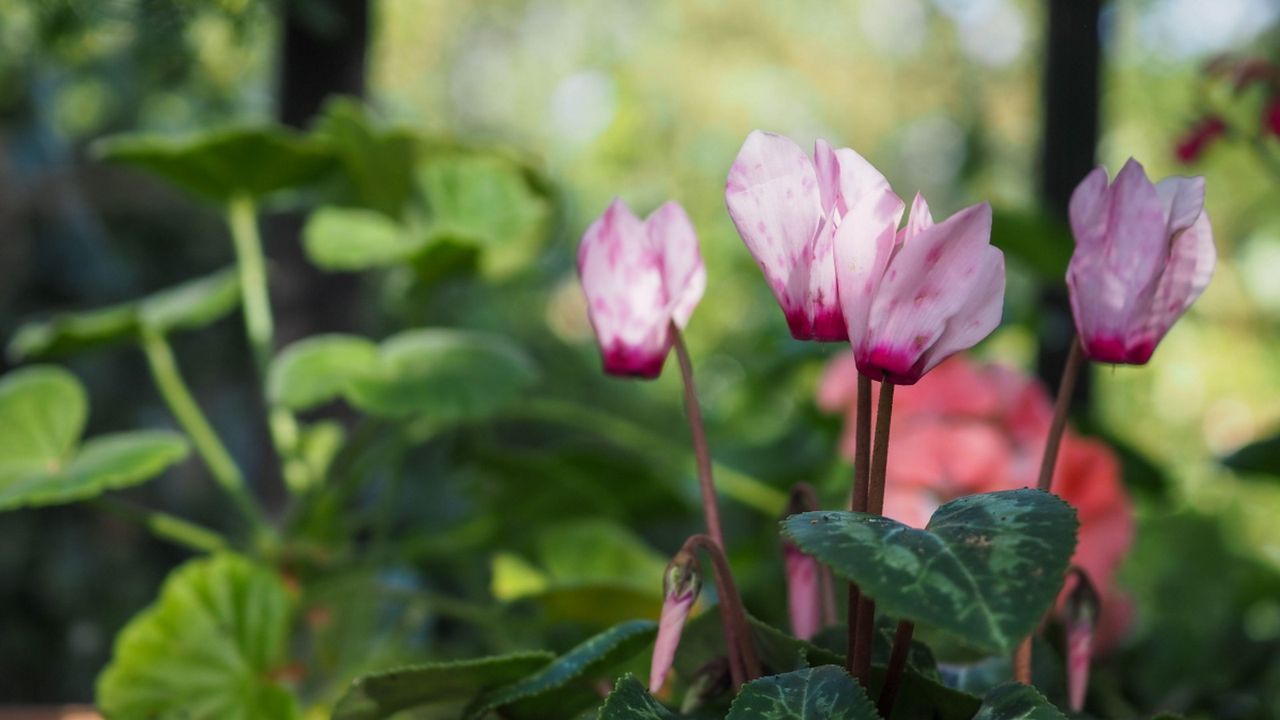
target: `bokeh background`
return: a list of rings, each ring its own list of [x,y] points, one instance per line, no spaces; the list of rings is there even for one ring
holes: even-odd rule
[[[1246,472],[1224,466],[1223,458],[1280,430],[1280,140],[1258,131],[1269,91],[1262,85],[1239,92],[1207,65],[1218,57],[1280,59],[1278,0],[860,0],[828,1],[604,0],[0,0],[0,334],[8,338],[24,319],[127,299],[229,263],[231,252],[218,216],[150,177],[94,160],[93,141],[126,130],[178,134],[235,124],[276,121],[306,129],[331,94],[362,97],[380,120],[438,138],[498,149],[526,160],[545,182],[549,211],[536,252],[500,273],[461,273],[430,283],[393,269],[360,275],[324,272],[308,264],[297,241],[307,201],[284,202],[264,218],[282,344],[321,330],[383,335],[403,327],[442,323],[502,331],[532,348],[546,370],[538,395],[570,400],[570,408],[530,402],[524,417],[434,439],[404,451],[407,478],[394,522],[408,550],[375,570],[379,582],[421,593],[422,602],[375,608],[361,637],[375,649],[335,675],[395,658],[453,655],[540,640],[563,644],[587,619],[565,624],[535,602],[513,601],[539,562],[528,550],[554,522],[606,523],[648,545],[647,572],[698,523],[675,372],[649,384],[602,378],[572,268],[579,234],[615,195],[644,212],[671,197],[686,206],[700,234],[710,282],[688,331],[716,457],[749,479],[725,501],[735,558],[753,612],[777,621],[783,618],[770,507],[792,481],[812,481],[834,503],[847,480],[837,449],[841,421],[814,408],[815,384],[834,347],[795,343],[723,207],[723,180],[742,140],[755,127],[859,150],[904,194],[920,189],[940,216],[982,199],[995,205],[997,241],[1011,257],[1005,324],[977,353],[1055,379],[1070,329],[1059,273],[1071,248],[1059,218],[1064,195],[1096,160],[1115,170],[1132,155],[1153,175],[1204,174],[1220,261],[1211,287],[1144,368],[1094,368],[1077,405],[1077,425],[1116,447],[1138,507],[1139,538],[1122,577],[1138,603],[1137,628],[1100,677],[1107,708],[1117,713],[1165,707],[1221,718],[1280,717],[1280,486],[1274,454]],[[88,701],[116,631],[153,597],[165,574],[187,556],[94,509],[79,506],[0,514],[0,702]],[[284,492],[267,467],[252,372],[238,322],[228,321],[177,342],[189,380],[236,455],[252,469],[256,494],[281,507]],[[94,395],[90,431],[170,424],[136,352],[117,348],[71,361]],[[218,527],[228,511],[194,460],[131,496]],[[1208,113],[1225,116],[1234,129],[1187,163],[1174,149]]]

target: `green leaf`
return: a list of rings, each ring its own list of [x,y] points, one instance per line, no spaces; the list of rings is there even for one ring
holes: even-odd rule
[[[427,236],[413,233],[396,221],[377,211],[362,209],[327,206],[318,209],[309,216],[303,231],[303,242],[308,258],[319,267],[333,271],[356,271],[405,262],[422,252],[427,244]]]
[[[68,356],[109,343],[136,340],[143,328],[165,335],[177,331],[204,327],[220,319],[238,307],[240,301],[239,282],[235,269],[231,268],[186,282],[133,301],[90,311],[58,314],[46,321],[27,323],[20,328],[10,342],[8,352],[15,360],[48,359]]]
[[[1223,464],[1234,471],[1243,473],[1265,475],[1280,477],[1280,433],[1251,443],[1237,450],[1223,459]]]
[[[1007,683],[994,689],[985,696],[983,703],[974,720],[1066,720],[1066,716],[1050,703],[1033,687],[1016,683]]]
[[[379,127],[372,111],[358,101],[348,98],[336,98],[326,104],[313,132],[315,139],[329,148],[330,152],[338,158],[351,200],[391,218],[399,217],[413,195],[413,169],[417,160],[419,140],[415,134],[405,129]]]
[[[675,720],[676,716],[668,710],[652,696],[641,682],[633,674],[627,674],[618,681],[600,709],[597,718],[599,720]]]
[[[92,497],[109,490],[134,485],[156,476],[188,454],[188,444],[182,436],[168,431],[137,431],[96,437],[77,450],[88,411],[87,397],[81,383],[67,371],[51,366],[34,366],[8,374],[0,382],[0,510],[65,503]]]
[[[95,148],[97,155],[104,160],[126,164],[157,174],[171,183],[207,200],[224,205],[237,195],[258,199],[277,191],[314,183],[332,167],[333,159],[327,148],[313,140],[274,125],[223,129],[179,138],[145,134],[115,136],[99,142]]]
[[[378,363],[378,349],[374,343],[362,337],[337,334],[313,336],[291,344],[274,359],[269,372],[267,392],[271,402],[295,410],[306,410],[328,402],[340,396],[351,379],[374,371]]]
[[[879,720],[876,710],[864,691],[843,668],[831,664],[758,679],[746,684],[734,701],[726,720]]]
[[[997,210],[992,227],[991,244],[1032,271],[1041,281],[1061,284],[1074,247],[1074,241],[1066,223],[1041,210]]]
[[[346,389],[347,399],[358,408],[373,415],[394,418],[412,418],[429,427],[483,419],[517,399],[538,377],[533,362],[516,346],[499,336],[460,330],[426,329],[403,332],[381,343],[377,370],[371,374],[352,378]]]
[[[480,718],[490,711],[499,710],[502,717],[517,720],[539,720],[543,718],[570,718],[599,702],[596,686],[597,681],[611,677],[614,670],[651,643],[656,632],[656,623],[645,620],[634,620],[613,627],[585,641],[538,672],[518,682],[482,695],[467,711],[465,718]]]
[[[296,701],[287,689],[274,679],[289,664],[288,647],[294,603],[282,580],[272,571],[240,556],[225,554],[187,562],[168,577],[156,602],[133,619],[117,637],[112,661],[97,679],[97,703],[107,717],[200,720],[286,720],[299,716]]]
[[[525,677],[544,667],[554,659],[554,654],[546,652],[526,652],[502,656],[411,666],[366,675],[356,679],[334,708],[333,720],[376,720],[405,709],[441,702],[469,700],[483,691],[508,684]]]
[[[1077,524],[1073,508],[1055,496],[1037,490],[1027,489],[968,496],[943,505],[922,531],[880,516],[849,512],[809,512],[785,519],[783,532],[801,548],[857,584],[888,614],[934,627],[978,649],[1008,653],[1034,628],[1056,597],[1074,547]]]

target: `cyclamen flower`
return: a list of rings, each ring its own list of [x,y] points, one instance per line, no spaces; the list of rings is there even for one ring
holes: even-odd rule
[[[904,207],[900,199],[886,188],[876,196],[865,197],[846,217],[835,238],[835,255],[840,299],[858,371],[874,380],[909,386],[948,357],[981,341],[1000,324],[1006,278],[1002,252],[990,245],[991,208],[985,203],[967,208],[935,225],[925,200],[917,193],[905,228],[897,229]]]
[[[1154,184],[1147,177],[1141,165],[1131,158],[1109,186],[1106,169],[1098,166],[1076,187],[1069,205],[1069,220],[1077,244],[1066,275],[1074,317],[1085,355],[1094,361],[1129,364],[1146,364],[1161,339],[1208,285],[1217,258],[1209,220],[1204,210],[1204,178],[1171,177]]]
[[[578,251],[578,269],[606,374],[651,378],[658,376],[674,340],[672,325],[683,330],[705,289],[706,275],[693,225],[679,204],[667,202],[641,222],[621,200],[616,200],[585,232]]]
[[[660,691],[672,666],[685,622],[700,593],[701,579],[698,562],[694,556],[681,552],[668,565],[664,578],[664,598],[651,663],[649,689],[654,695]]]
[[[833,241],[847,213],[865,197],[879,197],[889,189],[887,181],[873,166],[850,148],[835,149],[819,138],[812,158],[787,137],[755,130],[746,139],[729,172],[725,194],[729,214],[743,240],[760,267],[786,317],[792,336],[800,340],[841,341],[849,338],[837,295]]]

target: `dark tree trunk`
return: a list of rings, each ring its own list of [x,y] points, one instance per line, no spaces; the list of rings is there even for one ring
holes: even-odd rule
[[[1077,184],[1093,168],[1098,137],[1101,44],[1099,33],[1100,0],[1049,0],[1043,110],[1040,189],[1044,208],[1065,222],[1070,195]],[[1065,363],[1074,327],[1065,286],[1045,288],[1041,297],[1044,319],[1040,328],[1038,374],[1055,389]],[[1078,411],[1085,410],[1091,385],[1085,372],[1076,387],[1074,408]]]

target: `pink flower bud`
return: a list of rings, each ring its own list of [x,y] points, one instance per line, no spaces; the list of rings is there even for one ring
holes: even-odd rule
[[[1069,591],[1063,610],[1063,620],[1066,633],[1068,689],[1069,706],[1073,712],[1080,712],[1083,708],[1087,691],[1095,634],[1101,603],[1100,598],[1093,584],[1083,570],[1073,566],[1070,577],[1075,577],[1074,587]]]
[[[818,562],[812,557],[803,553],[793,543],[785,542],[783,548],[788,597],[788,609],[793,636],[803,639],[812,638],[823,626],[820,578],[820,568]]]
[[[1098,166],[1076,187],[1069,205],[1070,224],[1077,244],[1066,275],[1074,317],[1086,357],[1103,363],[1145,364],[1165,334],[1208,285],[1216,259],[1211,228],[1204,207],[1204,178],[1171,177],[1153,185],[1140,164],[1131,158],[1109,186],[1106,169]]]
[[[706,276],[694,228],[680,205],[669,201],[641,222],[621,200],[617,200],[586,230],[578,250],[578,269],[588,306],[588,312],[602,355],[605,373],[653,379],[659,375],[673,341],[671,324],[683,329],[704,292]]]
[[[649,689],[654,695],[660,691],[672,666],[685,622],[699,594],[701,586],[701,575],[698,561],[693,554],[682,551],[674,557],[667,567],[664,579],[664,600],[660,615],[659,626],[651,662]]]

